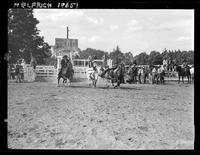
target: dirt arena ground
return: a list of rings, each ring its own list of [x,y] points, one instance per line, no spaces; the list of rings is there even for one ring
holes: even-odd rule
[[[175,82],[167,83],[164,85],[138,84],[123,84],[120,89],[106,88],[105,84],[99,84],[97,88],[89,88],[86,83],[82,82],[73,83],[71,87],[64,86],[58,87],[55,83],[39,82],[31,83],[8,83],[8,147],[12,149],[104,149],[115,149],[119,150],[124,149],[139,150],[150,149],[194,149],[194,84],[178,84]]]

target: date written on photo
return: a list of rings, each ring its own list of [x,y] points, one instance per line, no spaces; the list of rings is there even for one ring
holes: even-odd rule
[[[26,9],[27,7],[27,9],[32,8],[53,8],[51,7],[64,8],[74,9],[78,8],[78,3],[59,3],[61,2],[54,4],[56,3],[47,3],[35,2],[29,3],[31,2],[22,2],[20,3],[14,3],[13,6],[15,8],[22,8]]]

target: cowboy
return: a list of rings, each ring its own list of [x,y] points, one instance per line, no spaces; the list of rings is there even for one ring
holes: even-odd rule
[[[114,70],[119,66],[117,65],[119,64],[115,63],[112,68],[107,68],[104,70],[100,76],[103,77],[106,73],[107,72],[111,70],[115,71]]]
[[[121,79],[121,83],[125,83],[124,75],[125,71],[125,65],[122,61],[121,65],[122,69]]]
[[[153,66],[152,73],[152,84],[154,84],[157,72],[156,66]]]
[[[19,80],[20,83],[21,82],[21,78],[20,69],[20,64],[18,60],[15,68],[16,82],[17,84]]]
[[[94,57],[90,56],[88,57],[89,63],[89,68],[93,68],[94,71],[97,71],[97,65],[94,61]]]
[[[143,78],[143,82],[145,85],[146,81],[147,77],[148,79],[148,71],[147,67],[143,67],[143,75],[144,73]]]
[[[90,56],[88,57],[89,63],[89,68],[92,68],[93,66],[94,60],[93,62],[92,56]]]
[[[66,65],[68,60],[68,56],[66,55],[64,55],[61,61],[61,71]]]
[[[132,75],[131,73],[131,78],[134,83],[137,81],[137,76],[138,72],[137,74],[138,70],[138,67],[137,69],[136,63],[133,63],[130,67],[131,71]]]
[[[67,60],[68,56],[66,55],[64,55],[61,61],[61,68],[59,72],[59,74],[61,74],[64,67],[66,67],[67,63]]]
[[[142,76],[144,71],[143,68],[144,67],[139,67],[138,74],[138,78],[140,85],[142,83],[141,80],[141,76]]]

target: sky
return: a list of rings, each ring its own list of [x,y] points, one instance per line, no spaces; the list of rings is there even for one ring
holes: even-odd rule
[[[40,31],[40,35],[44,37],[44,41],[51,45],[55,45],[55,38],[66,38],[66,27],[69,26],[69,38],[74,39],[78,39],[79,48],[83,50],[87,48],[92,48],[110,52],[118,45],[120,49],[123,53],[130,51],[134,55],[144,52],[149,53],[154,50],[162,52],[165,48],[169,50],[194,50],[194,10],[186,9],[181,9],[177,10],[173,9],[154,9],[156,10],[148,9],[76,9],[72,10],[68,9],[34,9],[34,17],[40,21],[37,27]]]

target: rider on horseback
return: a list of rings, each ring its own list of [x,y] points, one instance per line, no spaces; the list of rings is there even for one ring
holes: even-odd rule
[[[92,56],[90,56],[88,57],[89,63],[89,68],[93,68],[94,71],[97,71],[97,65],[94,61],[94,57],[93,59]]]
[[[67,55],[64,55],[61,61],[61,68],[59,74],[62,74],[63,67],[64,69],[67,65],[71,65],[72,68],[72,65],[70,61],[70,60]],[[73,72],[73,67],[72,70]]]
[[[63,78],[63,85],[67,80],[68,79],[70,83],[71,83],[73,76],[74,72],[72,64],[70,61],[70,60],[67,55],[64,55],[61,61],[61,68],[58,74],[58,85],[59,87],[59,82],[60,78]]]
[[[67,55],[64,55],[61,61],[61,70],[66,66],[68,57]]]

